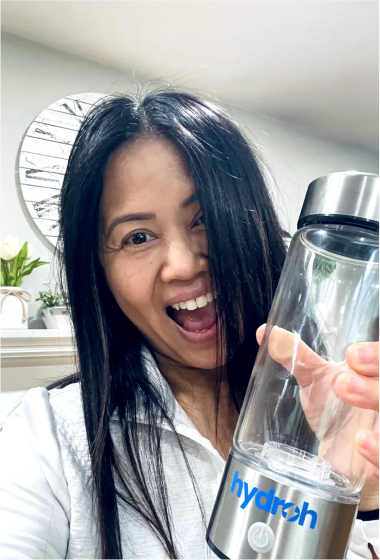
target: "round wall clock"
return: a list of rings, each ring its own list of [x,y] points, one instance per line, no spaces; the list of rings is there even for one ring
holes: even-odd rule
[[[27,131],[22,143],[19,161],[19,178],[23,197],[30,214],[40,231],[56,247],[59,229],[58,216],[59,199],[63,180],[72,146],[84,117],[94,104],[104,98],[106,94],[92,93],[85,93],[68,96],[54,103],[39,114]]]

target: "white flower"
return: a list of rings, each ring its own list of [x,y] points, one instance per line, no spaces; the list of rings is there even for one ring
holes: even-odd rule
[[[28,260],[32,257],[33,253],[33,246],[32,244],[28,242],[28,250],[26,258]]]
[[[0,257],[4,260],[12,260],[17,255],[21,248],[21,246],[18,237],[7,236],[0,241]]]

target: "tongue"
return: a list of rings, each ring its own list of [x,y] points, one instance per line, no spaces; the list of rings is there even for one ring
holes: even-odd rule
[[[192,332],[208,330],[215,324],[215,309],[213,303],[208,303],[206,306],[192,311],[179,309],[174,312],[174,319],[184,330]]]

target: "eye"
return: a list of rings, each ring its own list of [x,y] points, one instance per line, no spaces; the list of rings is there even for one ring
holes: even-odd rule
[[[193,228],[194,227],[200,226],[205,224],[204,217],[203,213],[202,215],[201,215],[197,218],[193,224]]]
[[[145,243],[153,239],[153,236],[145,232],[135,232],[124,240],[123,245],[140,245]]]

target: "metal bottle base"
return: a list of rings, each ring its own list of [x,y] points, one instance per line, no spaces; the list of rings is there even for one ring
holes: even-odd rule
[[[207,542],[211,549],[219,558],[236,559],[328,559],[345,558],[351,532],[358,508],[359,496],[353,498],[351,502],[344,503],[330,500],[309,492],[306,486],[299,484],[291,486],[267,477],[260,469],[246,464],[243,457],[233,451],[228,460],[207,533]],[[253,496],[249,499],[251,491]]]

